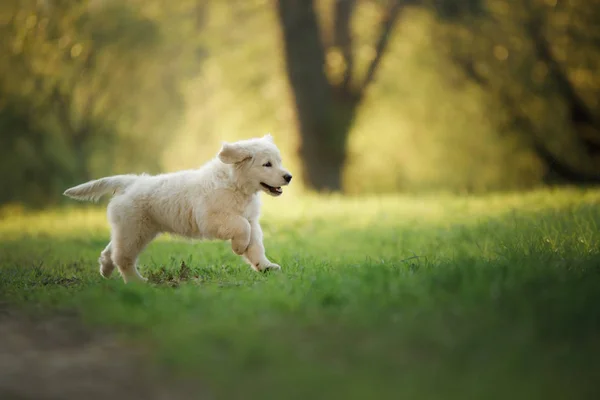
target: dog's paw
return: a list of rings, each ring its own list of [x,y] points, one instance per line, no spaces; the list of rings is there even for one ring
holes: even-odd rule
[[[148,282],[148,279],[139,274],[136,270],[134,273],[121,274],[123,279],[126,284],[144,284]]]
[[[281,267],[277,264],[270,262],[266,262],[264,263],[260,263],[252,264],[252,267],[255,271],[260,272],[264,272],[262,273],[272,270],[281,270]]]
[[[249,243],[240,241],[238,240],[233,240],[231,244],[233,252],[238,255],[242,255],[246,253],[249,245]]]
[[[104,257],[99,258],[99,269],[101,276],[108,279],[111,275],[115,268],[114,264],[111,260]]]
[[[271,271],[271,270],[275,270],[279,271],[281,270],[281,266],[275,263],[269,263],[269,264],[263,267],[261,271],[265,273]]]

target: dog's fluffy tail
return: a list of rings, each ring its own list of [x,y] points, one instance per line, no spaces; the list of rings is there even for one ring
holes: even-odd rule
[[[127,175],[118,175],[110,177],[107,177],[96,180],[90,181],[68,189],[63,193],[64,195],[77,200],[86,201],[91,201],[96,202],[104,195],[110,193],[114,194],[122,191],[128,187],[140,178],[140,176],[132,174]]]

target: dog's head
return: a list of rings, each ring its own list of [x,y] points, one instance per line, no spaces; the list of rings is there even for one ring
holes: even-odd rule
[[[293,176],[282,165],[281,155],[270,134],[268,134],[263,137],[259,138],[244,140],[232,143],[224,143],[218,155],[221,162],[234,166],[237,172],[237,178],[241,180],[243,185],[257,191],[261,190],[273,196],[278,196],[282,194],[281,187],[289,184]]]

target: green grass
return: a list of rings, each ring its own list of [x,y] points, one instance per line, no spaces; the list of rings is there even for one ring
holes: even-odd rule
[[[167,366],[180,376],[193,379],[220,398],[259,399],[592,399],[598,394],[600,371],[600,191],[550,190],[525,194],[509,194],[475,198],[445,196],[421,198],[286,198],[265,200],[264,226],[268,255],[284,267],[281,273],[255,274],[232,253],[226,242],[189,242],[165,237],[150,244],[140,259],[141,270],[153,283],[147,287],[125,286],[117,277],[105,281],[98,276],[96,260],[106,242],[108,233],[102,209],[89,208],[7,216],[0,223],[0,299],[32,312],[51,313],[55,310],[76,310],[86,324],[119,332],[124,340],[135,341],[152,350],[157,362]]]

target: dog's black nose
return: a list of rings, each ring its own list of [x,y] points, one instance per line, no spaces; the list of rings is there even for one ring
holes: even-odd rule
[[[285,181],[289,183],[291,181],[292,177],[292,175],[288,174],[286,174],[282,177],[286,180]]]

